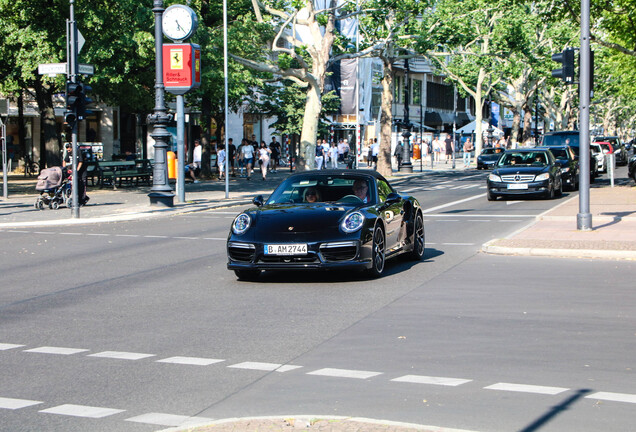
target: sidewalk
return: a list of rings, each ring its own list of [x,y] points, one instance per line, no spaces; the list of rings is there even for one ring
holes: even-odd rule
[[[579,198],[574,196],[553,209],[540,216],[527,227],[503,239],[495,239],[483,245],[482,251],[493,254],[608,259],[617,259],[636,260],[636,187],[629,185],[612,188],[608,186],[590,188],[590,212],[592,216],[592,231],[581,231],[577,229],[577,215],[579,211]]]

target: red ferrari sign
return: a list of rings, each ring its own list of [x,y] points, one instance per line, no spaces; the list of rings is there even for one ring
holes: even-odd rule
[[[201,81],[201,57],[200,46],[193,44],[163,44],[163,80],[166,91],[176,95],[181,95],[186,93],[191,89],[200,87]]]

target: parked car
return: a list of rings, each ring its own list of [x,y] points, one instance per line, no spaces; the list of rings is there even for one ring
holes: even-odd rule
[[[495,165],[499,158],[503,152],[503,148],[498,148],[490,147],[488,148],[484,148],[480,154],[477,158],[477,169],[492,169]]]
[[[636,155],[630,158],[628,164],[628,173],[629,177],[633,179],[636,183]]]
[[[487,197],[489,201],[495,200],[500,196],[504,197],[530,195],[537,195],[547,198],[551,198],[562,195],[563,185],[561,174],[561,166],[556,160],[553,154],[548,148],[539,147],[524,149],[508,150],[502,155],[494,169],[487,179]]]
[[[605,153],[599,143],[590,143],[590,149],[595,159],[596,159],[598,171],[603,173],[607,172]]]
[[[579,186],[579,165],[578,158],[570,146],[565,145],[563,146],[553,146],[549,148],[556,160],[561,166],[561,177],[563,184],[573,190],[578,190]],[[596,163],[596,159],[593,159]]]
[[[615,136],[596,136],[593,141],[596,142],[608,142],[612,145],[616,163],[618,165],[627,165],[629,157],[628,156],[628,152],[625,146],[622,142],[619,137]]]
[[[425,249],[425,240],[423,216],[420,204],[413,196],[399,194],[384,177],[373,171],[341,170],[322,170],[304,172],[291,175],[278,186],[266,201],[259,195],[253,200],[255,206],[239,214],[233,221],[227,241],[228,269],[233,270],[240,281],[256,279],[262,270],[289,270],[332,269],[365,270],[373,277],[379,277],[384,271],[386,259],[403,254],[415,260],[422,260]]]
[[[591,147],[589,151],[590,153],[589,157],[590,165],[590,182],[594,182],[595,178],[599,176],[598,166],[595,162],[595,158],[592,152]],[[579,161],[579,157],[580,147],[578,146],[571,146],[571,148],[575,155],[577,159],[577,163]]]

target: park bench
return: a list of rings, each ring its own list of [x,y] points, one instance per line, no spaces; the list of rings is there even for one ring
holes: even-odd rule
[[[101,188],[107,183],[112,185],[114,189],[121,186],[123,182],[138,185],[141,180],[149,184],[152,176],[152,162],[148,159],[140,159],[142,160],[120,161],[102,161],[98,162],[99,181],[98,182]]]

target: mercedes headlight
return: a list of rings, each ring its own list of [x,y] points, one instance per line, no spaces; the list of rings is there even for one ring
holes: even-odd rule
[[[498,175],[490,173],[488,177],[488,180],[495,182],[500,182],[502,181],[500,177]]]
[[[242,213],[236,217],[232,225],[232,231],[237,235],[241,235],[247,231],[251,224],[251,220],[250,216],[245,213]]]
[[[362,228],[365,219],[361,212],[354,212],[347,215],[344,219],[341,224],[341,229],[346,233],[352,233]]]
[[[550,174],[548,173],[544,173],[539,175],[538,174],[535,178],[535,181],[540,181],[549,180],[550,176]],[[570,168],[566,168],[566,170],[568,169]]]
[[[564,167],[566,168],[562,168],[561,171],[562,174],[566,173],[570,171],[570,168],[568,167]]]

